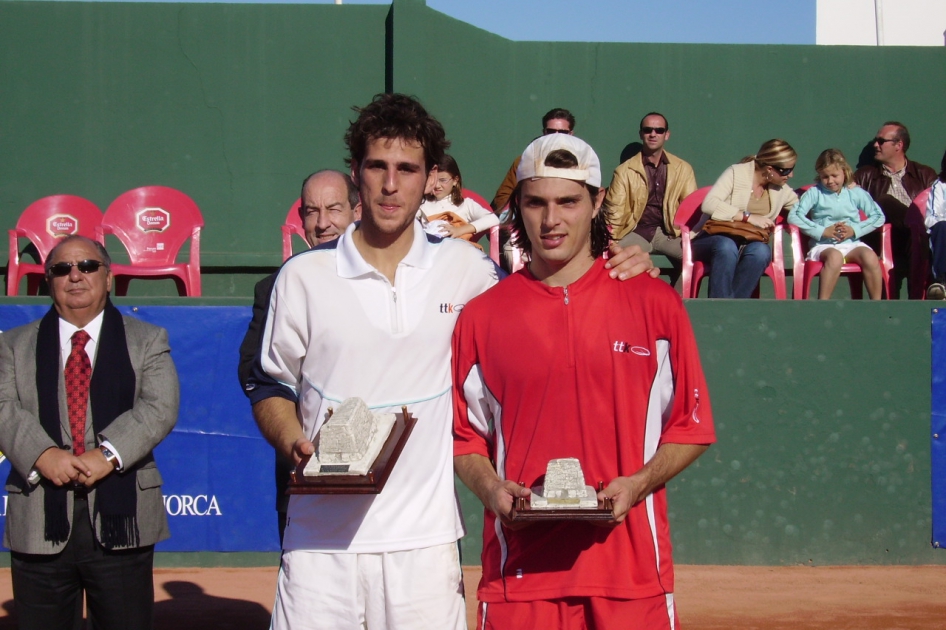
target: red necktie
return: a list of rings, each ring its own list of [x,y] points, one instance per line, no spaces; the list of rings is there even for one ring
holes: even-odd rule
[[[73,443],[73,451],[75,455],[81,455],[85,450],[85,433],[90,381],[92,369],[90,360],[85,350],[85,346],[90,339],[89,334],[83,330],[77,330],[72,337],[72,349],[65,366],[65,382],[70,426]]]

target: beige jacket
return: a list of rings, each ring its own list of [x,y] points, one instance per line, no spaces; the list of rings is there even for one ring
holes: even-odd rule
[[[604,203],[610,208],[614,240],[619,240],[636,228],[646,206],[648,198],[648,184],[642,155],[639,153],[615,168],[612,181]],[[667,234],[679,237],[680,233],[673,225],[673,219],[682,200],[697,188],[695,177],[692,167],[686,162],[665,151],[668,162],[667,169],[667,184],[663,202],[663,213],[664,229]]]
[[[752,181],[754,162],[731,165],[723,172],[707,195],[702,205],[702,211],[715,220],[728,221],[741,220],[743,211],[747,208],[752,190]],[[770,212],[765,216],[774,221],[783,209],[791,209],[798,201],[798,197],[792,188],[786,185],[776,187],[769,185]]]

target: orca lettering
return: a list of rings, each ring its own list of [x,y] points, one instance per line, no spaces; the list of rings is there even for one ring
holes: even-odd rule
[[[222,515],[216,496],[214,495],[209,496],[201,494],[196,496],[188,495],[163,495],[164,508],[169,516],[208,516],[213,515],[218,516]]]

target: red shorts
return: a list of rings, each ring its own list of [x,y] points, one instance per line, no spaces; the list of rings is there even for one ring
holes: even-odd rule
[[[524,630],[531,629],[554,630],[680,630],[672,593],[644,599],[624,600],[596,597],[577,597],[527,602],[511,602],[479,603],[477,618],[477,630]]]

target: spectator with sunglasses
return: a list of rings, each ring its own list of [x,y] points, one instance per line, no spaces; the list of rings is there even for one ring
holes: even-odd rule
[[[573,135],[575,126],[575,116],[565,108],[553,108],[542,117],[543,135],[559,133]],[[491,203],[493,209],[498,215],[507,205],[510,197],[518,182],[516,174],[521,156],[517,156],[512,164]]]
[[[798,201],[797,195],[787,183],[792,176],[797,159],[796,151],[785,140],[773,139],[762,144],[757,154],[727,168],[708,193],[702,205],[702,211],[716,221],[742,221],[764,229],[772,229],[780,213],[793,207]],[[709,266],[709,298],[750,298],[772,257],[768,242],[750,242],[725,234],[710,234],[703,233],[692,242],[694,258],[703,262]]]
[[[892,224],[891,237],[894,259],[895,287],[899,287],[903,277],[908,278],[908,292],[911,299],[919,299],[925,290],[926,272],[929,266],[928,253],[928,237],[921,213],[908,211],[913,199],[921,192],[932,185],[937,178],[936,172],[930,167],[908,159],[906,153],[910,146],[910,135],[906,126],[896,121],[888,121],[883,124],[872,142],[874,153],[874,162],[856,170],[854,177],[856,183],[867,191],[883,211],[886,222]],[[872,239],[868,237],[867,242],[876,247]],[[895,288],[892,298],[897,297],[898,292]],[[916,270],[912,275],[910,269]]]
[[[625,247],[636,243],[647,253],[655,252],[668,256],[679,273],[682,250],[680,233],[672,223],[680,202],[697,188],[694,172],[690,164],[664,150],[664,144],[670,137],[669,123],[664,115],[652,111],[641,120],[639,133],[642,145],[640,152],[616,168],[604,203],[610,209],[613,238]]]

